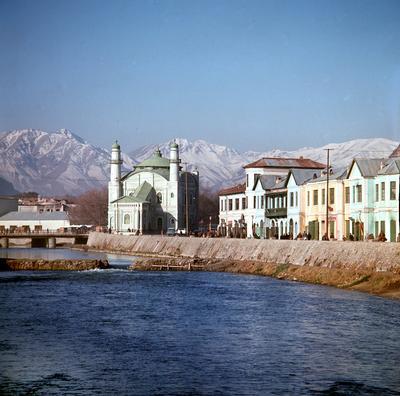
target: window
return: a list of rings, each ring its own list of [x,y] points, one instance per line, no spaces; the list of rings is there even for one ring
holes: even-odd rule
[[[298,193],[296,190],[295,197],[295,204],[297,208],[298,206]]]
[[[239,210],[240,209],[239,204],[240,206],[240,202],[239,198],[236,198],[235,201],[235,210]]]
[[[254,174],[254,181],[253,188],[254,188],[258,179],[260,175],[261,174]]]
[[[220,211],[221,211],[225,210],[223,208],[223,199],[221,199],[220,202]]]
[[[332,205],[335,203],[335,188],[330,188],[329,191],[329,204]]]
[[[264,196],[262,196],[260,197],[261,201],[261,207],[263,210],[264,206]]]
[[[350,187],[345,187],[345,203],[348,204],[350,203]]]
[[[335,221],[329,221],[329,238],[335,238]]]
[[[318,190],[313,190],[313,205],[318,205]]]
[[[376,184],[375,187],[375,201],[378,202],[379,200],[379,184]]]
[[[124,217],[124,224],[130,224],[130,216],[129,214],[125,214]]]
[[[391,181],[390,184],[390,200],[396,200],[396,181]]]
[[[249,185],[249,176],[247,173],[246,178],[246,187],[250,186]]]
[[[310,191],[307,191],[307,206],[310,206]]]
[[[321,204],[324,205],[325,205],[325,197],[326,193],[325,188],[322,189]]]
[[[379,222],[377,221],[375,221],[375,238],[378,238],[379,234]]]
[[[246,197],[242,198],[242,209],[246,209],[246,198],[244,198]]]
[[[228,201],[229,211],[232,211],[233,207],[232,209],[233,201],[234,200],[230,199]]]
[[[380,232],[385,233],[383,234],[387,233],[385,231],[385,221],[381,221],[380,224]]]
[[[162,194],[163,193],[159,192],[157,194],[157,203],[162,203]]]
[[[358,185],[356,186],[357,196],[357,202],[362,202],[362,185]]]
[[[293,207],[294,205],[294,194],[292,191],[290,194],[290,207]]]
[[[256,196],[253,196],[253,208],[256,208]]]
[[[357,187],[353,186],[353,192],[352,190],[353,194],[353,197],[352,202],[355,203],[356,202],[355,199],[356,195],[355,188]]]
[[[383,202],[386,198],[385,197],[385,182],[381,182],[381,199]]]

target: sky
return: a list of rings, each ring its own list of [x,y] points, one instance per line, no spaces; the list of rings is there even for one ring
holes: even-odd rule
[[[147,144],[161,143],[173,138],[201,139],[237,149],[263,151],[278,148],[287,150],[360,138],[379,137],[400,140],[400,1],[312,0],[180,1],[126,1],[0,0],[0,131],[35,127],[50,132],[64,127],[93,144],[108,148],[117,138],[126,152]]]

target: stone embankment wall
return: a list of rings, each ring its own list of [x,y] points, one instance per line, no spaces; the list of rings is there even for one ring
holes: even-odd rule
[[[35,259],[19,258],[21,259],[0,258],[0,270],[5,271],[32,270],[47,270],[52,271],[57,270],[78,271],[96,269],[104,269],[109,267],[109,264],[107,260],[88,259],[72,260],[59,259],[57,260]]]
[[[88,242],[88,248],[147,256],[134,262],[131,269],[148,270],[196,270],[241,273],[271,276],[275,278],[306,282],[368,292],[386,296],[400,298],[400,244],[391,243],[363,242],[264,240],[188,238],[151,236],[128,236],[91,233]]]
[[[88,247],[102,250],[115,251],[144,255],[175,257],[180,257],[242,261],[249,261],[280,264],[287,264],[301,266],[313,266],[335,268],[369,269],[375,271],[383,271],[400,272],[400,244],[392,243],[365,242],[313,241],[265,240],[256,240],[213,238],[198,238],[147,236],[133,236],[113,235],[101,233],[90,233],[88,243]]]

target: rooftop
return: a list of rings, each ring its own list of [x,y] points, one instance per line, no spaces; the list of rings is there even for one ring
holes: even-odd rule
[[[254,162],[248,164],[244,166],[245,170],[247,168],[285,168],[290,169],[288,168],[313,169],[325,169],[326,165],[307,158],[288,158],[272,157],[270,158],[262,158]]]
[[[230,195],[244,193],[246,189],[246,184],[244,183],[242,184],[241,184],[230,187],[220,190],[218,195],[222,196],[223,195]]]
[[[0,216],[0,221],[10,220],[15,221],[56,221],[69,220],[68,216],[66,212],[23,212],[13,211],[8,213],[1,217]]]

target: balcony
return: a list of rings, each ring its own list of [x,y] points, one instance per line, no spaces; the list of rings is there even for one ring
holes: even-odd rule
[[[265,210],[265,216],[268,218],[274,218],[283,217],[287,217],[287,208],[285,207],[283,208],[269,208]]]

